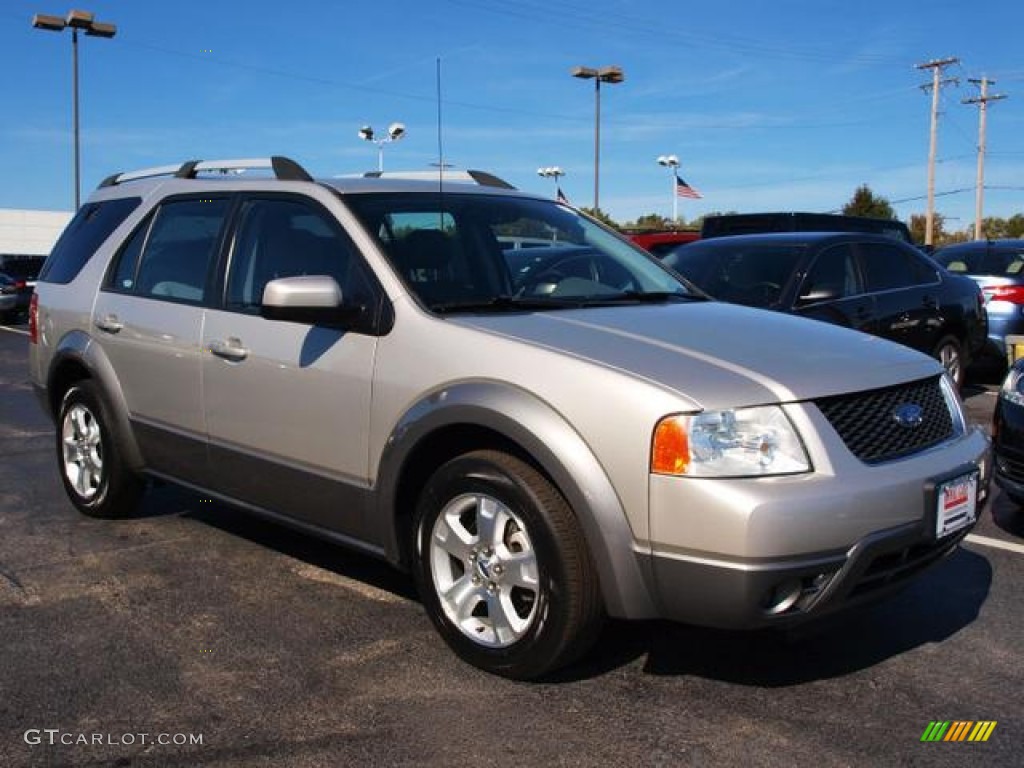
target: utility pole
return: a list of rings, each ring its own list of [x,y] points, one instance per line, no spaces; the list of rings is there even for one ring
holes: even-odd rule
[[[978,85],[980,89],[980,97],[961,100],[965,104],[977,104],[979,108],[979,133],[976,186],[976,204],[974,240],[982,240],[982,233],[983,200],[984,194],[984,161],[986,150],[986,119],[988,102],[1008,98],[1005,94],[988,95],[988,85],[996,83],[985,76],[980,79],[969,79],[970,83]]]
[[[925,246],[933,246],[934,218],[934,180],[937,143],[937,128],[939,93],[941,86],[949,84],[958,84],[958,80],[954,78],[941,80],[941,71],[947,66],[959,62],[959,58],[951,57],[944,59],[931,61],[917,65],[917,69],[931,69],[933,76],[932,83],[921,86],[923,90],[932,89],[932,99],[930,129],[930,143],[928,167],[928,179]]]

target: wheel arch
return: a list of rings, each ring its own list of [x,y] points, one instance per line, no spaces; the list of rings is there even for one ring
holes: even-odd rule
[[[69,388],[79,381],[86,379],[92,380],[97,386],[107,405],[112,428],[123,452],[124,463],[133,470],[141,469],[145,464],[130,424],[128,407],[113,367],[101,348],[85,333],[76,331],[66,335],[57,345],[47,373],[46,404],[55,423],[59,420],[61,402]]]
[[[449,459],[474,450],[489,448],[505,451],[531,464],[547,477],[565,497],[576,516],[599,575],[602,595],[609,615],[626,618],[645,618],[657,615],[649,578],[636,554],[633,535],[617,493],[600,464],[579,433],[549,405],[522,390],[500,382],[476,381],[455,384],[425,397],[408,409],[388,438],[379,467],[376,519],[383,529],[378,532],[389,559],[403,567],[409,567],[412,520],[418,494],[432,473]]]

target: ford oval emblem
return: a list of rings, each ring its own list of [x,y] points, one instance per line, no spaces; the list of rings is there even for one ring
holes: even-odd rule
[[[924,413],[922,407],[913,403],[904,403],[895,407],[892,413],[894,420],[902,427],[910,429],[919,427],[924,422]]]

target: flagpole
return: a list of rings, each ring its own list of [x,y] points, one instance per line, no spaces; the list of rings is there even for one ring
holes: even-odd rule
[[[673,226],[678,226],[678,182],[679,184],[677,169],[679,166],[679,161],[677,155],[662,155],[657,158],[658,164],[667,168],[670,172],[671,190],[673,205]]]
[[[673,203],[673,225],[678,227],[678,201],[679,197],[677,189],[678,187],[678,178],[673,168],[672,181],[672,187],[671,191]]]

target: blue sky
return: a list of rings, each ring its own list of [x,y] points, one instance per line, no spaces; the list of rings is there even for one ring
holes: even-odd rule
[[[985,215],[1008,216],[1024,210],[1024,1],[994,0],[988,3],[797,0],[702,3],[614,0],[394,0],[383,2],[176,0],[172,3],[93,0],[80,6],[51,5],[51,0],[1,0],[0,5],[0,63],[4,72],[0,128],[0,207],[63,210],[71,208],[71,36],[32,29],[32,13],[63,14],[78,6],[119,27],[115,39],[82,38],[80,46],[83,198],[108,173],[187,160],[287,154],[324,177],[375,169],[376,149],[356,136],[364,123],[380,131],[395,120],[407,125],[406,138],[385,148],[385,169],[425,169],[438,159],[436,69],[440,59],[444,159],[458,167],[486,169],[525,189],[554,195],[554,182],[536,175],[538,167],[559,165],[566,173],[560,184],[573,203],[591,205],[593,197],[594,87],[569,75],[574,66],[620,65],[626,82],[602,87],[601,207],[619,221],[672,210],[671,179],[656,157],[676,153],[682,175],[705,199],[679,201],[680,215],[689,219],[711,211],[830,210],[842,207],[862,182],[891,201],[901,218],[925,211],[930,95],[918,87],[931,78],[915,64],[956,55],[961,61],[944,73],[962,83],[942,90],[935,209],[949,218],[948,229],[963,229],[973,222],[979,109],[960,103],[978,92],[966,79],[988,76],[1008,99],[989,104]]]

